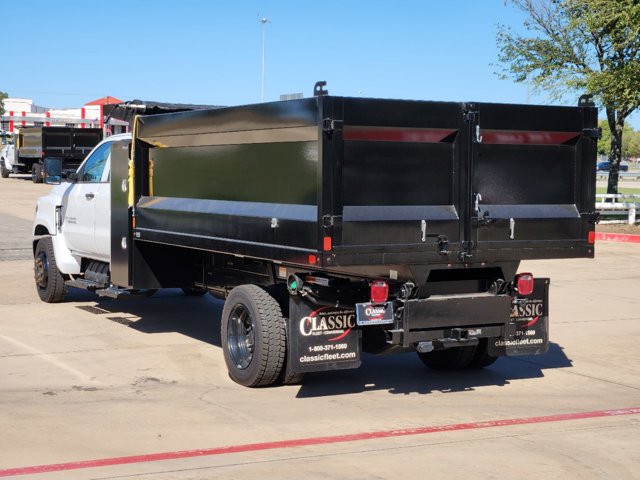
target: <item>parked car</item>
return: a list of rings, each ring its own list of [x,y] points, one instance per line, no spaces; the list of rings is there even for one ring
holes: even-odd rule
[[[612,162],[607,160],[607,161],[598,162],[597,165],[597,170],[600,171],[610,171],[612,164]],[[619,171],[621,172],[628,171],[628,164],[625,164],[621,163],[619,167]]]

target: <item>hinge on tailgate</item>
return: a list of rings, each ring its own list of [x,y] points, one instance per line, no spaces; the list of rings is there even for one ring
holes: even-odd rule
[[[441,255],[447,255],[450,253],[449,249],[449,245],[448,238],[444,235],[439,235],[437,238],[437,243],[438,253]]]
[[[594,211],[596,212],[580,213],[581,219],[585,220],[590,223],[598,223],[599,221],[600,214],[598,211]]]
[[[338,219],[342,218],[341,216],[325,215],[322,218],[322,225],[324,229],[329,229],[333,228],[335,224]]]
[[[468,103],[463,106],[463,119],[468,122],[472,122],[476,120],[479,114],[478,109],[478,105],[474,103]]]
[[[602,138],[602,129],[599,127],[595,128],[587,128],[583,129],[583,135],[588,138],[592,138],[597,140]]]
[[[323,132],[329,137],[331,137],[334,131],[338,129],[342,129],[343,124],[343,120],[336,120],[329,118],[324,118],[323,121]]]

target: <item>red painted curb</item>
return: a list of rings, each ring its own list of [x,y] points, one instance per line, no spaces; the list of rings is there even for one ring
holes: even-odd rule
[[[157,453],[142,455],[109,458],[63,463],[22,467],[0,470],[0,477],[34,474],[100,467],[199,457],[220,455],[245,452],[291,448],[325,444],[330,444],[436,433],[530,424],[640,414],[640,407],[630,407],[632,408],[563,414],[515,419],[493,420],[480,422],[409,428],[405,429],[298,439],[220,447],[205,449]]]
[[[623,242],[628,243],[640,243],[640,235],[626,234],[608,233],[596,232],[595,239],[601,241]]]

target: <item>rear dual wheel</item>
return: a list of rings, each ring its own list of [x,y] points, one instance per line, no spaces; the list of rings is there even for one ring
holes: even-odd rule
[[[235,382],[248,387],[266,386],[277,382],[286,364],[286,327],[280,306],[274,298],[261,288],[255,285],[241,285],[233,289],[227,298],[223,309],[221,327],[221,337],[224,357],[230,376]]]
[[[32,179],[33,183],[41,183],[43,182],[43,178],[42,165],[38,163],[35,163],[32,167]]]
[[[488,354],[488,339],[484,338],[479,341],[478,345],[458,347],[426,353],[417,352],[418,356],[426,366],[434,370],[449,371],[458,370],[468,368],[472,369],[483,368],[492,364],[498,359]]]

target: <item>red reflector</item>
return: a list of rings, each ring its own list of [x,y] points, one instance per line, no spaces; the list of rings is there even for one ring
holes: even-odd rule
[[[595,242],[596,232],[594,231],[590,231],[588,235],[588,243],[590,244],[594,244]]]
[[[388,282],[381,280],[377,280],[371,283],[370,297],[372,303],[383,303],[387,301],[388,297]]]
[[[308,257],[308,263],[313,265],[317,263],[317,257],[315,255],[311,254]]]
[[[323,250],[326,251],[331,251],[332,249],[332,238],[328,236],[325,236],[323,239]]]
[[[516,276],[516,287],[519,294],[524,295],[529,295],[533,293],[534,287],[534,276],[530,273],[521,273]]]

